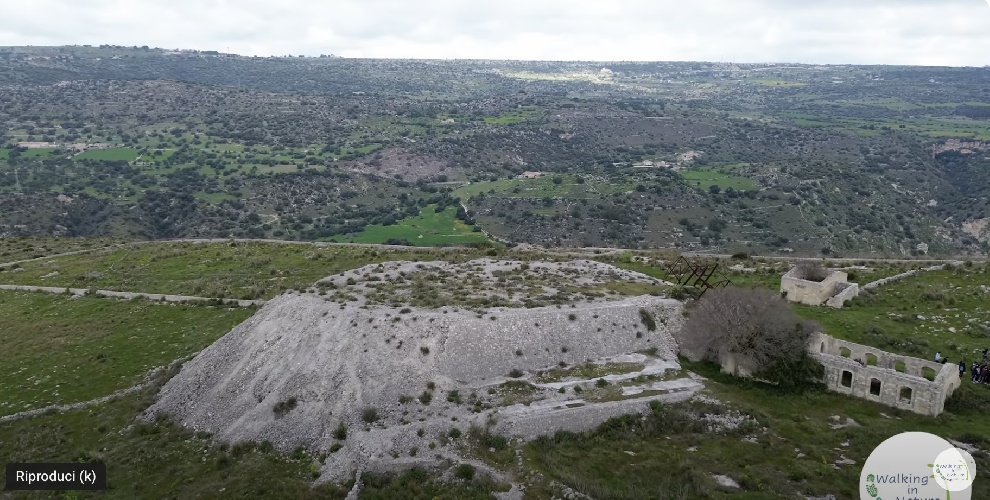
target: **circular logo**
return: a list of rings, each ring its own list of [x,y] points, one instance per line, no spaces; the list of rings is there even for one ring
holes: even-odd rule
[[[970,454],[935,435],[922,432],[907,432],[893,436],[882,443],[873,451],[864,464],[860,482],[860,498],[867,500],[893,500],[899,498],[949,498],[950,491],[952,500],[967,500],[971,498],[973,481],[976,475],[975,462]]]
[[[975,460],[967,451],[956,448],[952,448],[941,452],[932,464],[934,478],[937,484],[948,491],[961,491],[970,487],[975,479]]]

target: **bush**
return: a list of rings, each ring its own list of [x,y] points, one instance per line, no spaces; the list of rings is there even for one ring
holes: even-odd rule
[[[571,321],[575,321],[577,318],[576,314],[572,313],[571,312],[568,316],[568,319]]]
[[[821,329],[814,323],[799,320],[792,312],[789,304],[775,293],[768,290],[729,287],[710,291],[696,303],[685,325],[676,335],[682,354],[692,361],[705,360],[720,363],[724,368],[731,360],[735,373],[751,374],[785,386],[802,385],[811,379],[820,378],[824,368],[808,354],[806,347],[812,333]]]
[[[347,429],[346,425],[341,421],[335,429],[333,433],[334,438],[338,440],[346,440],[347,436]]]
[[[599,378],[596,382],[596,386],[600,388],[601,388],[605,387],[609,385],[609,382],[603,378]]]
[[[461,404],[462,400],[457,390],[451,390],[447,395],[447,401],[456,404]]]
[[[429,348],[425,346],[421,346],[420,349],[420,350],[423,355],[427,355],[430,353],[430,349]]]
[[[373,407],[366,407],[362,412],[362,421],[369,424],[378,421],[379,417],[377,408]]]
[[[432,393],[429,391],[424,391],[418,398],[420,402],[424,405],[429,405],[432,400]]]
[[[284,401],[276,403],[273,407],[273,411],[277,418],[281,418],[297,406],[297,398],[293,396]]]
[[[469,481],[473,479],[475,474],[475,467],[469,464],[460,464],[455,468],[454,475],[456,477],[464,480]]]
[[[650,331],[656,331],[656,324],[655,320],[653,316],[649,311],[642,307],[639,311],[642,324]]]
[[[510,371],[508,375],[513,378],[518,378],[523,376],[523,372],[520,370],[515,368]]]
[[[456,439],[460,437],[461,437],[462,433],[460,429],[456,427],[452,427],[448,434],[451,439]]]
[[[798,271],[797,273],[800,278],[810,281],[821,282],[828,276],[829,271],[816,262],[808,261],[801,261],[796,267]]]

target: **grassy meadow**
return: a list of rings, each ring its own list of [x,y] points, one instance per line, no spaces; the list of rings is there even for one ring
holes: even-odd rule
[[[0,291],[0,344],[4,345],[4,355],[0,360],[0,416],[56,404],[65,404],[93,399],[136,384],[153,368],[199,352],[252,314],[253,310],[217,308],[179,304],[162,304],[141,300],[128,301],[84,296],[77,297],[28,292]]]
[[[437,213],[432,205],[421,209],[419,216],[405,218],[390,226],[376,225],[367,226],[363,231],[351,237],[335,236],[330,241],[354,243],[384,243],[389,240],[404,240],[415,246],[433,246],[454,245],[485,242],[489,239],[481,232],[474,232],[472,228],[456,217],[457,209],[453,207],[447,207],[443,212]]]

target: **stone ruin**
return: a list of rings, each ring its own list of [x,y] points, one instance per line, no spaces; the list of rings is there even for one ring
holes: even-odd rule
[[[943,412],[945,400],[962,384],[957,365],[938,363],[917,358],[889,353],[872,347],[837,339],[819,332],[811,337],[808,350],[825,366],[825,382],[830,390],[924,415],[937,416]]]
[[[844,303],[859,294],[859,284],[848,282],[848,275],[844,271],[832,270],[820,280],[815,280],[813,276],[808,276],[806,269],[801,266],[796,266],[782,276],[780,290],[788,301],[817,306],[824,305],[835,308],[841,308]]]

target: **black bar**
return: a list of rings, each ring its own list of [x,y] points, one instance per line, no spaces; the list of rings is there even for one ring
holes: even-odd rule
[[[23,490],[103,490],[107,489],[107,482],[106,465],[102,463],[7,463],[6,468],[6,490],[14,491]]]

